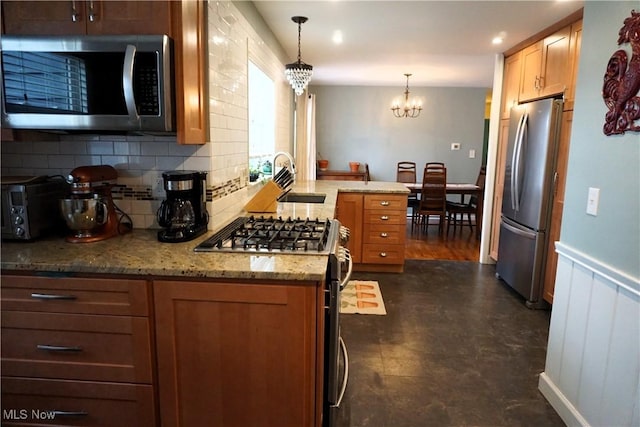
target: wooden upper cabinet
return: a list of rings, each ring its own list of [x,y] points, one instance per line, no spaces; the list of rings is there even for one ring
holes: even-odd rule
[[[522,66],[521,77],[518,98],[520,102],[532,99],[539,97],[540,77],[540,72],[542,60],[542,46],[543,42],[540,41],[522,50],[521,54],[522,60],[521,64]]]
[[[172,23],[175,28],[181,28],[174,36],[175,44],[175,73],[177,141],[181,144],[203,144],[209,140],[208,113],[208,63],[207,59],[208,53],[206,29],[207,25],[206,2],[199,0],[172,1]]]
[[[564,111],[571,111],[574,109],[575,91],[575,87],[578,70],[582,37],[582,20],[581,20],[571,25],[570,52],[570,70],[571,80],[566,92],[565,95]]]
[[[170,2],[162,1],[128,1],[66,0],[64,1],[7,1],[2,4],[3,11],[4,29],[6,34],[63,35],[105,34],[110,35],[133,34],[170,34],[171,28]]]
[[[518,104],[518,96],[520,80],[521,66],[521,52],[518,52],[505,59],[504,67],[503,84],[501,100],[501,119],[509,119],[511,107]]]
[[[570,66],[570,44],[571,26],[569,25],[538,42],[522,50],[522,68],[519,98],[520,102],[562,93],[571,85]]]

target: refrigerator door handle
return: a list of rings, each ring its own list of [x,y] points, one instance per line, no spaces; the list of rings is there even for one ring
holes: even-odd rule
[[[521,227],[511,224],[515,224],[513,222],[503,216],[502,219],[502,224],[505,228],[506,229],[515,234],[524,237],[530,237],[532,233],[532,231],[530,230],[526,230]]]
[[[518,152],[518,148],[520,143],[523,127],[523,123],[526,114],[523,114],[520,118],[518,124],[514,140],[514,148],[512,153],[511,166],[510,186],[511,200],[511,206],[512,210],[517,211],[516,188],[517,164]]]
[[[515,154],[515,162],[514,173],[512,174],[515,185],[511,186],[514,188],[514,195],[513,199],[515,207],[514,208],[516,212],[520,210],[520,201],[521,191],[520,184],[523,171],[522,156],[522,152],[524,143],[527,133],[528,113],[525,113],[522,118],[521,121],[520,131],[516,146],[514,150]]]

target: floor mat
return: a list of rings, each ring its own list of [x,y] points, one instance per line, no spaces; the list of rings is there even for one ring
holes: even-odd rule
[[[378,282],[374,281],[365,281],[351,280],[343,290],[340,295],[341,300],[340,313],[347,314],[364,314],[387,315],[383,299]]]

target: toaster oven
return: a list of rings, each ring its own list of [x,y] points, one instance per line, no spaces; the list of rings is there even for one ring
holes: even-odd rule
[[[62,231],[66,230],[64,222],[59,210],[59,200],[65,197],[68,192],[68,184],[61,178],[53,178],[45,176],[35,177],[4,177],[0,178],[1,188],[1,236],[3,240],[31,240],[53,231]]]

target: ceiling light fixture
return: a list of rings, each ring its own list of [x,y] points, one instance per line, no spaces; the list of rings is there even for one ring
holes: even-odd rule
[[[405,99],[404,107],[400,107],[400,103],[398,100],[394,100],[391,110],[392,110],[395,117],[402,118],[402,117],[415,118],[419,116],[422,109],[421,102],[419,99],[414,99],[412,103],[409,102],[409,85],[408,87],[409,77],[413,74],[404,74],[406,77],[406,88],[404,93]]]
[[[300,16],[295,16],[291,18],[293,22],[298,23],[298,54],[297,61],[286,65],[285,75],[295,92],[297,96],[300,96],[304,91],[311,78],[313,68],[312,66],[301,61],[301,52],[300,48],[301,32],[301,24],[306,22],[309,18]]]

